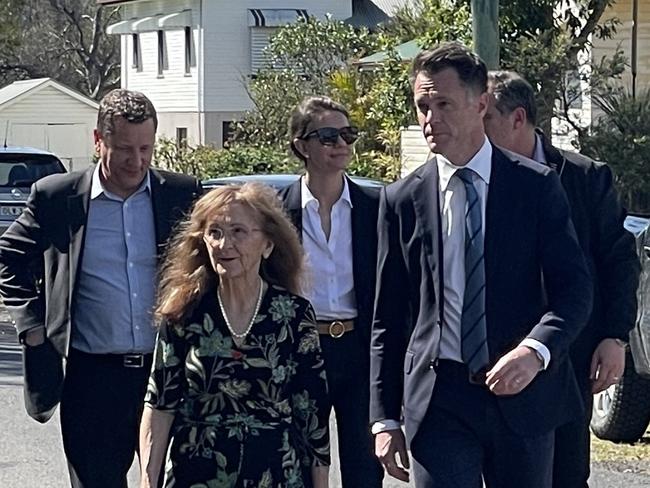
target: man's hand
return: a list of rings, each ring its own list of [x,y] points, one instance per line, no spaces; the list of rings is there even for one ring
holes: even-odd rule
[[[541,369],[542,365],[541,361],[536,352],[532,349],[526,346],[519,346],[514,349],[499,359],[493,368],[486,374],[486,384],[493,393],[500,396],[507,395],[514,395],[519,393],[531,383]]]
[[[375,454],[386,471],[391,476],[397,479],[405,482],[409,482],[409,475],[408,470],[410,466],[409,461],[404,434],[401,429],[395,429],[378,433],[375,437]],[[398,466],[396,454],[399,454],[400,464]]]
[[[26,345],[31,346],[37,346],[42,344],[45,340],[45,327],[37,327],[26,332],[24,341]]]
[[[617,343],[615,339],[608,338],[602,340],[594,351],[592,358],[590,372],[590,378],[592,381],[592,393],[598,393],[619,382],[624,373],[625,365],[625,347]]]

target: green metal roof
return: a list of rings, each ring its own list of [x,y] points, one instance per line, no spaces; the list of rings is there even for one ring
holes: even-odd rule
[[[395,50],[400,58],[405,61],[410,61],[423,49],[418,45],[416,40],[412,40],[395,47]],[[381,51],[360,59],[354,64],[361,65],[373,65],[380,64],[387,59],[387,55],[386,51]]]

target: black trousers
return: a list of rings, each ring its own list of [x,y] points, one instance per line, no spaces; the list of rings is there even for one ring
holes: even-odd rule
[[[416,488],[482,488],[484,479],[486,488],[550,488],[552,480],[553,450],[553,432],[535,436],[522,436],[512,431],[503,418],[494,396],[485,387],[470,384],[467,368],[460,363],[440,360],[438,366],[438,375],[431,402],[421,425],[411,444],[413,463],[413,474]]]
[[[127,472],[133,462],[138,443],[138,431],[143,408],[143,401],[152,361],[152,354],[146,355],[141,367],[126,367],[122,355],[95,355],[71,350],[67,364],[60,414],[64,451],[67,459],[72,488],[127,488]]]
[[[590,474],[590,423],[592,415],[593,397],[591,390],[591,382],[589,378],[590,356],[587,358],[580,358],[572,357],[572,359],[584,405],[584,412],[572,422],[559,427],[555,433],[555,450],[553,476],[553,488],[588,488],[588,481]]]
[[[374,454],[374,443],[369,426],[369,343],[365,344],[361,338],[358,330],[353,330],[336,339],[324,334],[319,335],[324,357],[330,400],[336,416],[340,465],[341,469],[342,488],[378,488],[382,487],[383,469]]]

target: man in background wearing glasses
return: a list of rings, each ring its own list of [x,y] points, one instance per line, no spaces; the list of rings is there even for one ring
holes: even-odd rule
[[[284,203],[302,239],[310,271],[307,293],[315,309],[324,357],[330,397],[337,419],[342,486],[346,488],[380,488],[382,483],[382,469],[373,454],[371,436],[368,425],[369,397],[369,346],[375,283],[376,229],[378,194],[351,181],[345,173],[352,155],[352,145],[357,139],[358,129],[350,125],[348,112],[342,105],[324,97],[309,97],[294,109],[289,122],[289,132],[293,153],[305,163],[306,174],[281,193]]]

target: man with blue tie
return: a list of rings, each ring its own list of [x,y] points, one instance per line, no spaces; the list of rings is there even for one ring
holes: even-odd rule
[[[557,175],[542,165],[492,146],[484,134],[483,117],[487,108],[487,71],[484,63],[473,53],[458,43],[447,43],[418,55],[412,65],[414,100],[422,130],[434,157],[407,177],[385,188],[380,199],[377,288],[371,350],[371,417],[376,453],[388,473],[398,479],[408,479],[407,442],[413,457],[413,474],[417,488],[481,488],[483,480],[488,488],[550,488],[553,453],[553,430],[581,408],[575,378],[567,357],[568,347],[587,321],[592,299],[591,281],[569,217],[569,208]],[[403,413],[406,440],[399,421]]]
[[[86,170],[43,178],[33,185],[26,209],[0,239],[0,293],[14,321],[23,350],[25,401],[28,414],[40,422],[47,422],[60,402],[61,433],[72,485],[76,488],[123,488],[136,451],[138,430],[151,363],[155,336],[152,314],[155,296],[157,264],[173,225],[190,206],[202,188],[194,177],[150,169],[157,124],[156,112],[150,100],[142,93],[118,89],[110,92],[101,100],[94,138],[99,157],[98,164]]]

